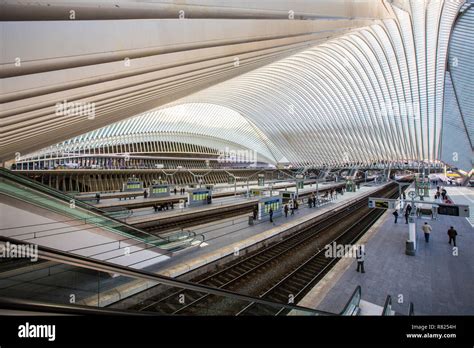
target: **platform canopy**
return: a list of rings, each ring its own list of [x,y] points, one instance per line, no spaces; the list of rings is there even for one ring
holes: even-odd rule
[[[49,11],[40,0],[38,10],[24,15],[24,5],[7,0],[10,21],[1,23],[6,48],[2,57],[3,93],[0,99],[5,103],[1,112],[4,122],[0,153],[2,159],[9,159],[16,153],[24,154],[61,141],[70,144],[94,139],[106,142],[116,137],[153,137],[172,136],[179,141],[204,144],[220,149],[229,146],[255,151],[269,164],[285,161],[298,166],[317,166],[398,161],[441,161],[466,169],[472,166],[472,145],[465,114],[469,100],[459,106],[455,98],[445,102],[445,94],[451,93],[460,77],[446,75],[452,62],[448,52],[451,35],[462,14],[471,10],[469,2],[444,0],[318,1],[274,1],[252,2],[215,0],[198,7],[200,1],[187,1],[185,6],[171,1],[140,2],[122,1],[118,11],[109,1],[86,2],[71,10],[62,1],[52,1]],[[75,103],[94,106],[93,115],[57,113],[58,104]],[[459,133],[464,138],[454,147],[460,156],[449,156],[452,149],[444,146],[446,138]],[[459,32],[456,40],[465,44],[472,51],[472,43]],[[464,62],[464,68],[472,72],[472,59]]]

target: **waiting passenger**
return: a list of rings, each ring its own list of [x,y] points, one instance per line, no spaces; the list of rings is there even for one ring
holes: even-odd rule
[[[96,199],[96,200],[97,205],[100,201],[100,193],[96,193],[95,197]]]
[[[365,273],[364,266],[365,256],[365,252],[361,246],[360,245],[356,252],[357,268],[357,272]]]
[[[424,232],[425,242],[428,243],[429,243],[429,239],[431,231],[432,231],[432,228],[426,221],[422,227],[422,231]]]
[[[155,214],[158,210],[158,205],[156,204],[153,205],[154,210]]]
[[[312,203],[313,205],[312,199],[310,196],[308,199],[308,207],[311,208],[312,208]]]
[[[145,189],[143,195],[145,200],[148,196],[148,191]]]
[[[175,186],[174,191],[174,195],[177,195],[177,189]]]
[[[257,219],[258,209],[256,206],[253,208],[253,220],[256,220]]]
[[[284,209],[285,218],[287,218],[289,209],[288,206],[288,204],[285,204]]]
[[[289,203],[289,208],[291,211],[291,215],[294,215],[294,200],[290,200]]]
[[[409,211],[408,207],[408,205],[406,209],[405,208],[405,213],[404,213],[406,224],[408,224],[409,217],[411,209]]]
[[[270,223],[273,223],[273,210],[271,207],[269,211]]]
[[[391,214],[393,214],[395,218],[394,222],[396,225],[398,218],[399,215],[397,210],[396,210]]]

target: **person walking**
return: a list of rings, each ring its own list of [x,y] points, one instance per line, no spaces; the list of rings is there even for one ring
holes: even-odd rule
[[[357,268],[357,272],[365,273],[364,267],[365,255],[365,251],[364,251],[362,246],[359,246],[356,252]]]
[[[432,231],[432,228],[426,221],[422,227],[422,230],[424,234],[426,244],[427,243],[429,243],[429,239],[431,231]]]
[[[449,242],[448,242],[451,246],[451,241],[453,241],[453,244],[455,248],[456,246],[456,241],[457,231],[453,228],[455,227],[451,226],[447,233],[449,237]]]
[[[285,218],[287,218],[289,209],[288,206],[288,204],[285,204],[284,209]]]
[[[393,213],[393,214],[395,218],[394,224],[395,223],[396,225],[398,218],[399,215],[397,210],[396,209]]]
[[[271,207],[269,211],[270,223],[273,223],[273,210]]]

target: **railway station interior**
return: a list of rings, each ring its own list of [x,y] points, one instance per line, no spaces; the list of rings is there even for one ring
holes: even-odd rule
[[[312,317],[343,316],[474,316],[474,185],[473,176],[474,108],[474,0],[308,0],[292,1],[154,0],[33,1],[3,0],[0,6],[1,45],[0,234],[0,316],[116,315],[121,316],[301,316]]]

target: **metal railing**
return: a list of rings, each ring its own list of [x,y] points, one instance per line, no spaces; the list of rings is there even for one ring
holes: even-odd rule
[[[358,285],[347,302],[343,309],[340,313],[341,316],[355,316],[359,314],[360,310],[361,291],[361,287],[362,286]]]

